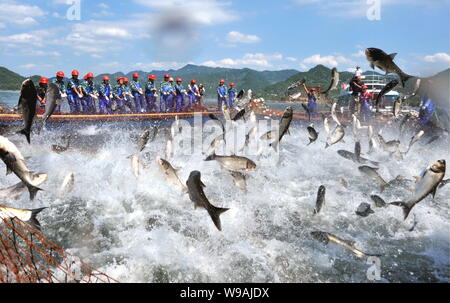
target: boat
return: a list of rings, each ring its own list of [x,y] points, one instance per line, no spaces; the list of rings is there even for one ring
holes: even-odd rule
[[[393,79],[392,76],[387,75],[387,76],[373,72],[371,73],[367,73],[364,75],[362,75],[362,80],[367,87],[368,87],[367,91],[372,94],[374,99],[376,99],[381,90],[384,88],[387,83]],[[388,111],[392,109],[393,102],[400,97],[399,91],[391,90],[390,92],[386,93],[381,101],[380,107],[381,111]],[[349,104],[350,99],[352,98],[350,88],[349,82],[342,86],[346,89],[341,90],[338,97],[338,101],[341,106],[345,106]]]

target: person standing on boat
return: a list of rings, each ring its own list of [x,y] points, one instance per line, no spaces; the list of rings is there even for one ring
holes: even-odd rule
[[[124,113],[125,111],[125,100],[124,83],[124,78],[122,77],[117,77],[117,84],[114,88],[113,94],[114,100],[111,104],[111,109],[113,112],[117,111],[120,113]]]
[[[371,123],[371,119],[372,111],[371,113],[373,95],[366,90],[369,88],[365,85],[362,86],[361,103],[361,120],[366,123]]]
[[[79,73],[77,70],[73,70],[72,73],[72,77],[67,84],[68,100],[71,112],[72,113],[80,113],[81,100],[83,96],[82,90],[80,86],[81,85],[79,79],[78,80]]]
[[[37,110],[39,114],[43,114],[45,112],[46,98],[46,93],[48,85],[48,78],[44,77],[41,77],[39,81],[39,84],[37,88],[37,106],[38,106]]]
[[[350,114],[353,114],[360,111],[359,107],[360,105],[360,99],[362,91],[362,86],[363,88],[364,84],[362,81],[362,76],[355,76],[351,79],[350,84],[350,88],[352,92],[352,98],[351,98],[349,106]]]
[[[112,93],[113,91],[111,84],[109,83],[110,79],[109,77],[105,75],[102,79],[103,81],[100,86],[98,91],[99,95],[99,114],[103,115],[105,112],[111,116],[112,112],[110,108],[113,95]]]
[[[236,87],[235,89],[235,84],[236,83],[232,82],[228,85],[230,85],[230,89],[229,87],[228,92],[229,97],[228,100],[228,104],[227,104],[230,109],[233,109],[234,105],[235,98],[237,94]]]
[[[134,73],[133,74],[133,79],[130,83],[130,87],[135,103],[135,109],[137,113],[145,113],[147,109],[146,110],[146,105],[144,99],[144,93],[141,87],[141,85],[138,79],[140,75],[136,72]]]
[[[64,78],[65,75],[63,71],[58,71],[56,74],[56,78],[51,82],[54,83],[58,88],[62,98],[67,98],[66,83],[65,85]],[[57,105],[55,112],[60,112],[60,109],[61,105]]]
[[[316,100],[317,100],[315,95],[316,89],[314,87],[309,90],[306,85],[307,84],[303,83],[303,86],[308,97],[308,107],[309,113],[311,116],[311,117],[315,118],[318,116],[317,109],[317,104]]]
[[[164,77],[164,81],[161,83],[160,88],[160,111],[161,113],[166,112],[170,109],[169,104],[172,97],[172,93],[173,89],[172,85],[170,81],[170,75],[165,73]]]
[[[228,90],[225,84],[225,80],[223,79],[222,78],[219,82],[219,85],[217,89],[218,99],[218,111],[222,111],[222,104],[225,103],[228,105],[227,102],[228,94]]]
[[[197,80],[193,79],[190,82],[189,86],[188,84],[188,99],[189,99],[187,107],[188,108],[192,107],[196,102],[196,100],[200,95],[198,86],[196,85],[196,81]]]
[[[147,105],[146,107],[148,113],[155,112],[157,112],[157,106],[156,102],[157,96],[157,91],[155,83],[156,78],[157,79],[155,75],[151,74],[145,86],[145,97]]]
[[[186,91],[183,86],[182,84],[182,80],[181,78],[177,78],[176,80],[176,84],[174,86],[175,97],[174,95],[175,105],[174,105],[176,113],[177,112],[181,112],[185,107],[184,101],[184,97],[186,93]]]
[[[129,79],[126,77],[124,77],[123,80],[123,87],[125,103],[125,106],[128,107],[129,111],[133,113],[137,112],[136,111],[136,109],[134,105],[132,91],[131,93],[131,89],[129,86]]]
[[[199,96],[197,97],[196,102],[195,104],[198,105],[203,106],[203,97],[205,94],[205,89],[203,84],[201,82],[198,87],[199,92]]]
[[[95,114],[97,110],[96,107],[96,100],[98,100],[98,93],[95,87],[93,80],[94,76],[93,73],[89,72],[85,77],[85,80],[81,86],[82,90],[84,94],[82,101],[83,112],[86,114]]]

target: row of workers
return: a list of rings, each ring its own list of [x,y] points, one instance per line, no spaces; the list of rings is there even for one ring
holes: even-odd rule
[[[155,75],[150,75],[144,87],[141,87],[138,73],[133,73],[133,81],[128,81],[127,77],[117,77],[117,84],[113,87],[108,76],[104,76],[98,90],[93,81],[94,75],[90,72],[84,77],[84,81],[78,80],[79,72],[76,70],[72,70],[72,77],[66,84],[64,80],[64,73],[60,71],[56,73],[56,78],[52,81],[59,89],[63,97],[67,96],[68,102],[72,113],[82,113],[89,114],[96,113],[96,100],[98,100],[99,114],[112,114],[113,112],[126,113],[126,108],[135,113],[168,112],[180,112],[194,105],[202,105],[202,99],[205,93],[205,89],[201,83],[198,86],[195,79],[192,79],[186,90],[183,86],[181,78],[176,78],[176,84],[169,74],[164,75],[164,79],[158,90],[155,83],[157,79]],[[234,83],[230,83],[230,90],[224,85],[225,81],[221,79],[218,88],[218,99],[220,104],[219,109],[221,109],[221,102],[225,101],[230,108],[232,108],[236,92]],[[48,82],[48,78],[42,77],[39,82],[38,95],[38,100],[41,105],[45,105],[45,93]],[[160,97],[160,103],[158,109],[157,102],[158,92]]]

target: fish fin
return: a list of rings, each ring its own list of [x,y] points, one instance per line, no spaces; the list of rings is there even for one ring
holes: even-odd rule
[[[9,166],[6,166],[6,175],[8,175],[12,173],[13,172]]]
[[[29,191],[30,196],[30,200],[34,200],[35,196],[36,196],[38,191],[43,190],[40,188],[35,186],[30,184],[30,185],[27,186]]]
[[[32,214],[30,220],[28,222],[31,226],[40,231],[41,230],[41,226],[39,221],[37,220],[36,216],[42,211],[48,207],[42,207],[44,208],[35,209],[31,210]]]
[[[388,55],[390,56],[392,60],[396,57],[397,53],[393,53]]]
[[[432,196],[434,200],[437,191],[438,185],[437,185],[433,188],[432,192]]]
[[[218,230],[220,231],[222,230],[221,227],[220,215],[225,212],[229,210],[228,208],[218,208],[214,206],[210,205],[212,206],[209,209],[208,207],[208,212],[213,222]]]
[[[310,142],[306,145],[308,146],[314,142],[314,140],[310,138],[309,137]]]
[[[288,128],[287,131],[288,135],[292,135],[291,134],[289,130]]]
[[[370,67],[373,69],[375,69],[375,67],[374,63],[370,63]]]
[[[206,186],[201,180],[200,182],[201,185],[204,189]]]
[[[404,216],[404,220],[406,220],[411,210],[414,205],[411,206],[411,205],[406,202],[401,201],[398,201],[389,203],[391,205],[402,207]]]
[[[213,153],[207,157],[204,161],[213,161],[216,157],[215,151],[213,151]]]
[[[28,131],[25,128],[21,130],[17,133],[27,136],[26,137],[27,141],[30,145],[31,142],[30,137],[30,132]]]
[[[384,191],[386,188],[391,186],[390,184],[385,182],[385,183],[380,185],[380,191],[383,192],[384,192]],[[378,171],[378,168],[377,169]]]
[[[330,145],[328,143],[326,143],[325,148],[326,150]]]

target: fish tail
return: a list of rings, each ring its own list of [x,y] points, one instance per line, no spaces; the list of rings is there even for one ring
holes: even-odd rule
[[[213,151],[213,153],[207,157],[204,161],[211,161],[215,160],[216,156],[215,151]]]
[[[223,230],[221,228],[221,226],[220,215],[225,212],[229,210],[229,208],[220,208],[213,206],[211,206],[211,207],[207,209],[210,216],[213,222],[219,231]]]
[[[330,145],[328,143],[326,143],[325,148],[326,150]]]
[[[314,140],[310,138],[309,137],[310,142],[306,145],[308,146],[314,142]]]
[[[402,87],[405,87],[405,82],[407,82],[410,78],[414,77],[405,73],[401,73],[400,76],[401,81],[402,85]]]
[[[28,130],[24,128],[25,129],[20,130],[18,133],[26,136],[27,141],[30,145],[31,142],[30,137],[30,131],[28,131]]]
[[[414,205],[409,204],[411,203],[400,201],[396,201],[398,202],[392,202],[388,204],[402,207],[404,216],[404,220],[406,220],[408,216]]]
[[[29,192],[30,196],[30,200],[34,200],[34,199],[36,196],[38,191],[42,190],[42,189],[36,186],[29,184],[31,185],[27,185]]]
[[[42,229],[41,228],[40,222],[37,220],[36,216],[42,211],[48,207],[42,207],[44,208],[40,208],[31,210],[32,214],[31,213],[31,217],[28,223],[32,226],[38,230]]]

